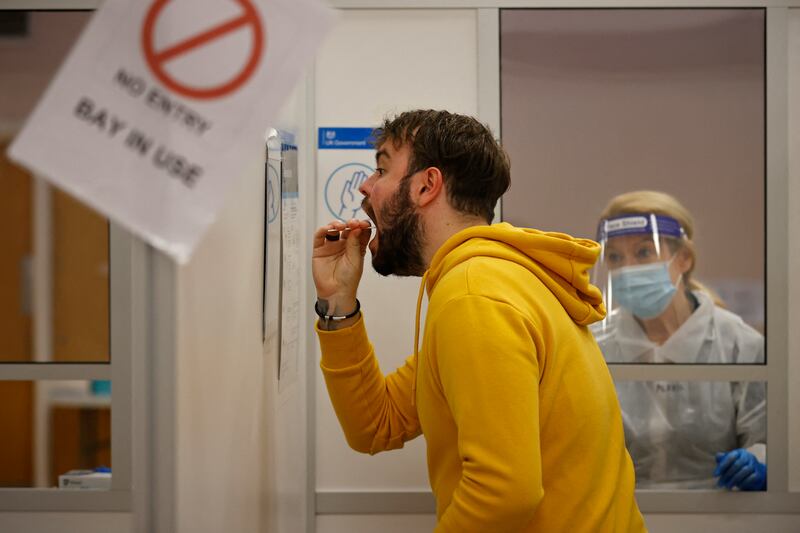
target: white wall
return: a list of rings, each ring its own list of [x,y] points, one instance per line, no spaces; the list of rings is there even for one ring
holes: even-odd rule
[[[194,533],[228,531],[256,532],[260,529],[262,508],[261,461],[274,446],[268,440],[269,409],[264,400],[263,390],[269,375],[265,370],[261,347],[261,293],[263,225],[263,146],[255,145],[249,157],[248,169],[242,177],[233,181],[224,209],[194,253],[190,262],[178,271],[177,312],[175,479],[175,512],[177,531]]]
[[[275,424],[268,430],[268,440],[276,447],[271,454],[273,484],[277,505],[275,517],[268,517],[269,532],[282,533],[304,532],[313,518],[313,488],[310,484],[309,457],[313,450],[309,428],[309,402],[308,365],[314,366],[314,361],[309,361],[308,320],[299,324],[299,344],[296,377],[288,386],[278,387],[275,378],[276,361],[267,361],[267,373],[272,376],[270,394],[266,401],[272,410]],[[298,148],[299,198],[301,218],[299,246],[301,259],[310,246],[308,236],[312,229],[313,220],[309,214],[313,212],[314,187],[313,178],[313,156],[315,137],[308,127],[310,117],[307,109],[311,92],[310,80],[303,80],[296,88],[275,125],[279,129],[295,134]],[[300,305],[301,319],[312,315],[306,277],[301,275]]]
[[[359,10],[346,12],[318,54],[316,74],[316,126],[378,126],[385,115],[416,108],[440,108],[470,114],[477,112],[476,13],[471,10]],[[371,457],[357,453],[348,448],[330,404],[323,381],[317,369],[316,477],[318,490],[429,490],[422,438],[407,444],[404,449]],[[381,278],[367,266],[359,292],[367,327],[384,372],[393,371],[413,351],[414,319],[419,279]],[[331,220],[319,193],[316,224],[321,225]],[[324,187],[326,176],[318,175],[318,192]],[[338,520],[330,516],[325,523]]]
[[[265,145],[257,143],[249,155],[246,172],[234,180],[222,211],[186,266],[178,271],[176,399],[176,502],[175,519],[178,532],[202,533],[267,531],[292,533],[305,530],[307,497],[307,412],[305,370],[305,343],[301,334],[299,377],[288,387],[278,390],[275,354],[265,354],[262,343],[262,307]],[[307,154],[310,149],[305,134],[306,81],[300,83],[274,126],[298,133],[297,140],[301,148],[300,171],[307,173]],[[308,232],[300,227],[301,236]]]

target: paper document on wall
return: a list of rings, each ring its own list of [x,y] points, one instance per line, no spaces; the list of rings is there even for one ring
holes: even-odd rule
[[[281,310],[282,289],[281,284],[281,268],[282,264],[281,235],[281,142],[277,132],[272,130],[267,140],[265,170],[265,232],[263,312],[264,354],[267,361],[278,361],[280,348]]]
[[[11,157],[182,262],[186,260],[208,226],[212,223],[230,184],[244,169],[253,144],[263,142],[263,133],[294,86],[333,21],[333,12],[316,0],[105,0],[9,150]]]
[[[298,172],[297,159],[297,147],[291,144],[283,143],[281,151],[282,186],[282,259],[281,338],[279,365],[279,393],[296,380],[298,368],[300,316],[300,294],[301,272],[305,271],[300,262],[300,233]]]
[[[301,264],[299,194],[297,147],[292,134],[271,129],[267,141],[267,155],[265,169],[265,243],[264,302],[264,355],[269,365],[274,363],[280,394],[297,381],[300,331],[300,292],[303,268]]]
[[[282,302],[283,294],[282,279],[283,257],[282,246],[282,217],[281,138],[277,131],[272,129],[267,139],[265,173],[265,221],[264,286],[263,304],[264,312],[264,355],[266,364],[274,364],[275,377],[279,379],[282,323]]]

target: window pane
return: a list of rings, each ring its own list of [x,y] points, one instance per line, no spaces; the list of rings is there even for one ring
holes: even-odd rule
[[[766,384],[762,382],[713,382],[621,381],[616,384],[622,412],[627,446],[635,465],[638,488],[660,490],[691,489],[718,489],[717,481],[721,478],[713,476],[718,464],[727,458],[724,454],[741,449],[736,458],[753,465],[756,460],[766,465]],[[727,472],[732,482],[737,466]],[[744,486],[752,489],[756,484],[752,483]]]
[[[692,295],[694,308],[686,311],[686,315],[678,319],[673,315],[668,316],[668,321],[664,324],[641,320],[621,307],[612,309],[605,320],[590,327],[607,362],[641,364],[649,363],[680,364],[765,364],[765,345],[763,335],[742,321],[738,316],[719,306],[705,293],[699,292]]]
[[[59,477],[73,470],[111,470],[111,412],[110,381],[0,381],[0,431],[4,436],[0,441],[0,487],[59,487]],[[89,477],[73,476],[67,488],[79,488],[88,484],[111,485],[106,471]]]
[[[29,12],[27,28],[20,34],[0,39],[0,70],[3,74],[3,82],[0,86],[0,187],[0,226],[10,229],[0,234],[0,362],[90,361],[109,361],[108,316],[108,221],[66,194],[41,185],[28,173],[7,159],[6,149],[88,19],[89,13],[61,12]],[[35,334],[40,341],[34,346]]]
[[[52,229],[53,263],[52,268],[53,312],[52,316],[53,338],[52,352],[54,361],[107,361],[109,357],[109,252],[108,221],[65,193],[52,189]]]
[[[745,335],[744,343],[764,344],[755,332],[764,332],[764,204],[765,124],[764,9],[579,9],[571,10],[502,10],[501,19],[502,140],[512,160],[512,186],[503,200],[503,218],[511,223],[599,239],[598,226],[618,216],[640,214],[667,215],[678,223],[673,233],[654,232],[652,225],[628,240],[649,238],[649,253],[609,231],[592,280],[602,289],[612,316],[627,314],[654,344],[665,344],[706,301],[716,301],[724,324],[749,324],[705,330],[704,334]],[[717,362],[750,363],[763,358],[763,349],[753,346],[742,359],[732,353],[702,356],[694,345],[651,360],[667,363],[674,356],[684,363]],[[685,210],[657,195],[618,195],[643,190],[665,192],[679,202]],[[604,333],[620,330],[610,321],[599,326]]]

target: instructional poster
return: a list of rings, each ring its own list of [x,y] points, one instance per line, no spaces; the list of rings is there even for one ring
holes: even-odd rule
[[[297,146],[284,142],[281,147],[282,193],[281,211],[282,265],[281,329],[281,344],[279,360],[279,393],[297,379],[300,317],[300,269],[299,226],[299,198],[297,156]]]
[[[262,303],[263,311],[263,330],[265,355],[269,361],[278,361],[280,344],[281,259],[281,142],[276,130],[271,130],[267,140],[265,170],[265,219],[264,264],[264,290]]]
[[[267,360],[276,364],[280,393],[297,380],[299,349],[300,305],[300,289],[299,200],[297,149],[292,134],[272,130],[268,137],[265,170],[265,264],[263,305],[264,315],[264,352]]]
[[[373,127],[321,127],[318,131],[318,166],[320,174],[320,182],[324,184],[322,199],[327,211],[324,221],[335,219],[346,221],[352,218],[364,219],[366,215],[361,208],[362,195],[358,189],[374,171],[374,148],[372,143]]]

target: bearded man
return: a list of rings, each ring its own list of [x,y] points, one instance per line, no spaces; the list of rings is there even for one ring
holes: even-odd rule
[[[474,118],[442,111],[416,110],[386,120],[376,132],[376,170],[359,188],[369,220],[335,221],[316,230],[313,241],[312,271],[317,293],[317,328],[322,354],[321,366],[333,405],[350,447],[369,454],[402,447],[405,442],[423,434],[426,440],[429,477],[437,505],[437,533],[502,532],[640,532],[646,530],[634,497],[634,469],[624,443],[622,420],[613,382],[588,326],[606,315],[600,291],[589,283],[588,271],[598,258],[599,245],[593,241],[500,223],[491,225],[496,203],[511,183],[508,157],[488,129]],[[357,294],[367,247],[375,270],[382,275],[421,276],[413,352],[403,367],[384,377],[367,335]],[[425,292],[430,300],[420,345],[419,308]]]

